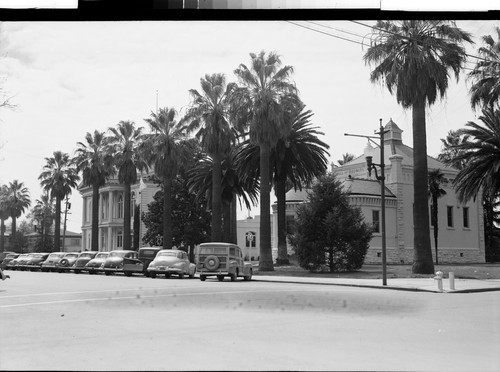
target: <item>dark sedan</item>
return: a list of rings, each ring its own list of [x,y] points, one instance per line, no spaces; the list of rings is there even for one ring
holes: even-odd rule
[[[33,253],[25,263],[23,268],[32,271],[40,270],[43,262],[46,261],[50,253]]]
[[[123,272],[124,262],[124,258],[134,259],[138,259],[138,255],[137,251],[129,250],[115,250],[111,251],[108,257],[105,261],[103,265],[102,270],[106,275],[110,275],[119,272]]]
[[[86,270],[85,265],[89,262],[96,257],[96,256],[98,252],[96,251],[87,251],[79,254],[79,255],[74,263],[71,267],[74,273],[78,274],[79,273]]]

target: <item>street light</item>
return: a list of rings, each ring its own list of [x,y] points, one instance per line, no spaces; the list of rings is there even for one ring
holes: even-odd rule
[[[371,176],[371,171],[374,170],[376,179],[380,181],[381,187],[381,199],[382,221],[381,225],[382,233],[382,272],[383,286],[387,286],[386,253],[385,208],[385,175],[384,152],[384,134],[389,131],[385,131],[382,125],[382,119],[380,119],[380,125],[379,132],[374,133],[379,135],[379,137],[344,133],[345,136],[349,136],[362,137],[366,138],[380,148],[380,164],[373,163],[373,156],[365,156],[369,176]],[[377,138],[380,140],[380,144],[375,143],[372,139]],[[380,167],[380,177],[378,174],[377,167]]]

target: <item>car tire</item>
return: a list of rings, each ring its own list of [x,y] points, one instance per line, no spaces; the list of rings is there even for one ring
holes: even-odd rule
[[[165,273],[165,278],[167,279],[171,278],[171,273]]]
[[[205,281],[206,280],[206,276],[204,275],[200,275],[200,281]]]
[[[244,280],[247,281],[251,281],[252,277],[252,272],[253,270],[251,269],[248,276],[244,276]]]
[[[74,272],[76,274],[78,274],[82,271],[80,270],[79,270],[75,269]]]
[[[111,274],[111,272],[105,272],[106,277],[107,276],[110,276]]]
[[[224,276],[222,275],[218,275],[217,277],[218,281],[222,282],[224,280]]]
[[[125,276],[129,277],[133,274],[131,272],[127,271],[125,271],[124,274]]]
[[[183,279],[184,277],[184,273],[179,273],[178,276],[179,279]]]
[[[204,261],[204,265],[209,271],[213,271],[217,269],[220,265],[220,261],[218,257],[214,255],[209,255]]]
[[[190,273],[189,278],[192,279],[195,277],[196,269],[193,271],[193,274],[191,274]]]
[[[154,279],[156,278],[156,273],[151,272],[150,275],[151,278]]]
[[[232,282],[236,281],[236,279],[238,275],[238,270],[236,270],[236,273],[230,274],[230,279]]]

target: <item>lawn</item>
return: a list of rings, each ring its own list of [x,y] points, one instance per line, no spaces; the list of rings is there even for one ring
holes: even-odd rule
[[[274,271],[270,272],[256,272],[255,275],[292,276],[319,277],[334,278],[347,278],[382,279],[382,265],[364,265],[359,271],[355,272],[329,273],[330,272],[315,273],[311,273],[301,268],[298,265],[292,264],[291,265],[281,266],[275,265]],[[500,263],[494,264],[451,264],[435,265],[435,272],[442,271],[446,279],[449,272],[454,272],[457,279],[500,279]],[[412,274],[412,265],[387,265],[387,278],[426,278],[433,277],[433,275]]]

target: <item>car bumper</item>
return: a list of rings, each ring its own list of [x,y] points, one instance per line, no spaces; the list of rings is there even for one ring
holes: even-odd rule
[[[149,272],[158,273],[162,273],[179,274],[183,273],[183,270],[182,269],[169,267],[163,266],[157,266],[159,267],[149,268],[146,270]]]

